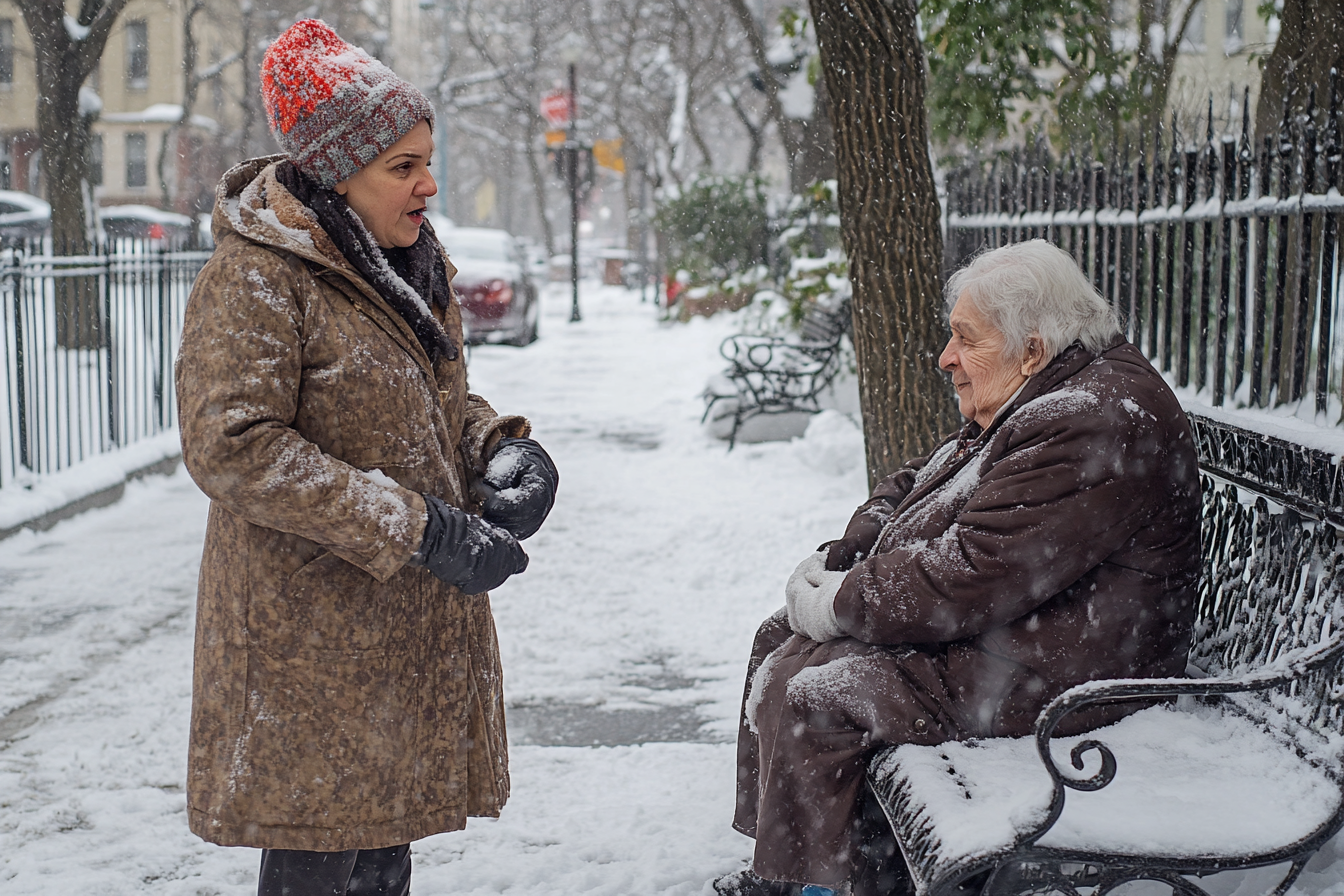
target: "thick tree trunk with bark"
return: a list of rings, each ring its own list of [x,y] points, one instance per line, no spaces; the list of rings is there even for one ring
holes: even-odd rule
[[[1276,134],[1283,116],[1286,102],[1291,114],[1305,113],[1311,89],[1315,88],[1317,114],[1322,116],[1329,104],[1328,93],[1331,67],[1344,68],[1344,0],[1285,0],[1280,19],[1280,32],[1273,50],[1264,63],[1260,94],[1256,110],[1255,134],[1258,142],[1263,136]]]
[[[841,228],[854,290],[853,321],[869,479],[871,484],[910,458],[924,453],[960,423],[952,391],[936,362],[946,339],[941,292],[941,254],[940,212],[929,155],[925,106],[925,69],[914,0],[810,0],[830,102],[835,136]]]

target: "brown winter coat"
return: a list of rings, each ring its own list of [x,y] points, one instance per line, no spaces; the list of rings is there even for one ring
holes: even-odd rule
[[[883,480],[828,553],[828,564],[844,569],[858,555],[833,600],[838,624],[847,636],[820,643],[790,632],[783,610],[760,628],[753,649],[739,737],[736,828],[756,838],[754,870],[766,878],[829,885],[878,873],[858,847],[874,834],[861,818],[862,783],[867,758],[880,746],[1027,734],[1044,703],[1072,685],[1093,679],[1183,675],[1199,565],[1199,484],[1194,444],[1186,418],[1167,386],[1133,346],[1118,340],[1099,356],[1073,344],[1035,375],[986,432],[972,422],[962,433]],[[1134,707],[1110,705],[1069,716],[1059,733],[1095,727]]]
[[[520,417],[498,417],[484,400],[468,394],[464,359],[430,361],[410,327],[341,256],[313,216],[276,180],[275,157],[246,162],[224,175],[212,221],[217,250],[196,281],[187,309],[177,374],[184,463],[212,502],[200,575],[187,795],[190,829],[215,844],[328,851],[387,847],[464,826],[467,815],[497,815],[509,791],[498,649],[487,594],[465,595],[406,562],[419,545],[425,524],[423,492],[474,512],[471,485],[500,435],[526,436],[529,425]],[[436,312],[455,345],[463,345],[457,302]]]
[[[1200,498],[1196,450],[1186,417],[1169,389],[1135,347],[1119,339],[1098,358],[1075,343],[1030,380],[1016,400],[983,434],[975,423],[933,454],[887,477],[873,492],[875,500],[897,507],[873,544],[863,506],[846,537],[859,536],[873,549],[847,576],[835,598],[836,619],[847,634],[869,644],[913,644],[937,653],[947,691],[939,697],[966,731],[987,737],[1028,734],[1045,701],[1077,683],[1104,678],[1184,675],[1198,574]],[[1104,710],[1074,717],[1060,731],[1084,730],[1118,714]]]

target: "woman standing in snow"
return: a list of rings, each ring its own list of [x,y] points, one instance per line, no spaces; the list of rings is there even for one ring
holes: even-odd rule
[[[497,415],[484,400],[467,392],[459,306],[449,285],[454,271],[422,215],[437,187],[430,173],[433,112],[424,95],[317,20],[297,22],[268,49],[262,65],[263,93],[271,129],[285,154],[242,163],[225,175],[218,189],[213,228],[217,249],[192,289],[177,370],[184,463],[212,502],[200,575],[188,787],[191,830],[212,843],[263,848],[259,895],[405,894],[409,889],[411,840],[464,827],[468,815],[497,815],[509,791],[498,651],[487,592],[528,565],[519,541],[537,530],[552,506],[558,475],[522,417]]]
[[[736,828],[756,839],[753,870],[728,875],[714,884],[723,896],[822,896],[839,893],[899,892],[903,867],[879,810],[872,826],[862,780],[867,760],[880,746],[1029,734],[1041,707],[1068,688],[1091,679],[1178,676],[1185,670],[1199,570],[1199,480],[1192,432],[1177,399],[1139,351],[1121,336],[1114,314],[1067,253],[1039,239],[986,252],[950,279],[947,289],[951,337],[938,362],[950,375],[967,425],[928,456],[910,462],[881,481],[851,519],[844,535],[802,562],[786,586],[787,607],[761,625],[753,648],[739,736]],[[1070,716],[1057,733],[1076,733],[1116,719],[1137,706],[1105,703]]]

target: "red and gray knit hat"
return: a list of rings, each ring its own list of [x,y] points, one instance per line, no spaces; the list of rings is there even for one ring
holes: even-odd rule
[[[433,108],[422,92],[361,49],[345,42],[324,21],[308,19],[298,21],[268,47],[262,62],[262,92],[270,128],[277,141],[295,165],[329,188],[347,179],[407,134],[421,118],[433,125]]]

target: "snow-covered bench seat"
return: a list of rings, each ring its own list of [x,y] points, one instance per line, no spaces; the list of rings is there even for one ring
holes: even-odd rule
[[[841,368],[841,340],[851,325],[849,300],[843,300],[832,305],[816,304],[804,316],[797,339],[741,334],[730,335],[720,346],[720,354],[729,364],[722,373],[711,380],[703,394],[706,404],[702,422],[710,419],[732,421],[726,432],[731,449],[744,423],[762,415],[816,414],[821,410],[820,399]]]
[[[1344,475],[1333,456],[1191,413],[1202,454],[1204,564],[1189,679],[1096,681],[1066,691],[1041,713],[1034,737],[899,747],[880,752],[869,768],[869,782],[890,819],[919,896],[1094,892],[1100,896],[1122,883],[1146,878],[1168,885],[1177,896],[1206,896],[1194,878],[1223,870],[1288,864],[1271,892],[1282,895],[1318,848],[1344,825],[1344,677],[1344,579],[1338,575],[1344,555]],[[1081,737],[1053,738],[1054,728],[1067,714],[1097,701],[1174,697]]]

